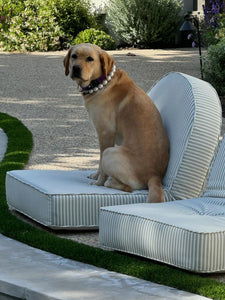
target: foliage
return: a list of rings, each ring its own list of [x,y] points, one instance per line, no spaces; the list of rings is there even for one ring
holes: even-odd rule
[[[30,153],[32,149],[33,143],[32,135],[30,131],[18,120],[4,113],[0,113],[0,128],[2,128],[6,134],[8,138],[7,151],[3,160],[0,164],[0,174],[2,171],[2,166],[6,167],[8,171],[12,168],[23,169],[28,161]],[[4,183],[5,181],[0,180],[1,183]]]
[[[0,201],[0,232],[5,235],[34,247],[71,259],[94,265],[98,267],[140,278],[146,280],[162,284],[195,293],[214,299],[224,299],[225,289],[225,284],[206,278],[175,268],[145,259],[111,251],[106,251],[78,243],[71,240],[60,238],[46,230],[36,228],[16,217],[9,212],[6,202],[5,189],[5,180],[6,172],[15,169],[22,169],[27,161],[32,148],[32,136],[28,129],[17,119],[5,114],[0,113],[0,126],[8,136],[8,145],[6,154],[3,161],[0,164],[0,192],[1,196]]]
[[[52,50],[56,49],[59,37],[62,33],[52,13],[51,9],[51,1],[43,0],[27,0],[25,1],[18,2],[18,6],[15,6],[16,11],[8,8],[8,13],[7,17],[2,15],[1,18],[4,18],[4,22],[0,24],[0,46],[4,50],[11,51],[15,50],[20,51],[33,51],[37,50],[42,51]],[[9,1],[7,4],[11,3]]]
[[[90,0],[56,0],[54,1],[55,11],[55,16],[58,23],[62,29],[65,35],[69,35],[73,37],[74,38],[79,32],[95,25],[95,20],[91,12],[91,7],[89,1]]]
[[[203,66],[204,79],[212,84],[217,91],[219,95],[224,96],[225,94],[225,67],[224,69],[225,63],[225,38],[221,40],[221,41],[214,45],[209,46],[207,50],[207,53],[204,59],[204,68]]]
[[[19,14],[23,9],[22,1],[20,0],[16,1],[12,0],[3,1],[5,0],[0,0],[0,30],[2,30],[7,31],[9,27],[10,21],[11,18]]]
[[[97,30],[93,28],[89,29],[87,29],[83,31],[78,34],[74,41],[74,44],[87,43],[91,43],[97,45],[103,49],[108,50],[112,50],[116,48],[116,46],[115,42],[110,36],[103,31]]]
[[[175,35],[181,20],[179,13],[181,9],[181,1],[177,0],[129,0],[131,1],[123,0],[112,0],[108,6],[106,21],[108,25],[118,38],[120,43],[135,46],[147,47],[166,46],[174,44],[175,39]]]
[[[210,0],[208,5],[204,5],[203,7],[204,13],[203,36],[205,41],[206,41],[207,46],[213,44],[215,44],[225,37],[225,19],[224,8],[225,8],[223,0]]]
[[[220,96],[225,96],[225,68],[224,70],[225,62],[225,15],[224,10],[225,8],[224,1],[220,0],[210,0],[208,4],[203,7],[204,11],[204,16],[203,37],[208,47],[207,52],[204,58],[204,64],[203,69],[204,79],[212,84],[217,91]]]
[[[66,47],[79,32],[89,27],[96,25],[95,15],[91,13],[89,0],[24,0],[0,0],[0,46],[3,50],[12,51],[40,51],[57,50],[61,45],[61,48]]]

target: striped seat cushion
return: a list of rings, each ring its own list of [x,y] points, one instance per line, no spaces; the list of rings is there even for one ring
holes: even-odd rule
[[[159,261],[181,268],[197,272],[225,272],[225,158],[225,136],[224,136],[211,163],[210,170],[204,192],[200,198],[194,198],[190,199],[157,204],[138,204],[100,208],[100,244],[117,250],[135,254]]]
[[[100,207],[105,206],[145,202],[148,194],[148,190],[138,191],[134,191],[132,194],[104,187],[100,187],[90,184],[91,179],[87,178],[91,171],[70,171],[48,170],[16,170],[7,172],[6,179],[6,188],[7,202],[10,208],[20,212],[43,225],[56,229],[60,228],[65,229],[93,229],[98,228],[99,222],[99,211]]]
[[[157,82],[150,91],[149,95],[157,106],[160,113],[170,141],[170,159],[167,171],[162,183],[167,191],[172,197],[168,197],[164,200],[184,199],[201,196],[203,187],[210,163],[213,157],[218,141],[221,129],[222,119],[220,100],[215,90],[209,83],[183,73],[171,72]]]
[[[100,212],[99,237],[101,245],[123,252],[134,254],[165,263],[187,270],[204,273],[225,271],[225,257],[224,253],[225,245],[225,203],[224,199],[218,198],[196,198],[192,199],[153,204],[141,203],[142,204],[124,205],[101,208]]]

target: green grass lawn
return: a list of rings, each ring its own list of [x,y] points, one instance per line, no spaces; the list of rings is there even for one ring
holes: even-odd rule
[[[105,251],[100,249],[81,244],[70,240],[60,238],[53,234],[44,230],[38,229],[20,220],[9,212],[6,201],[5,188],[5,177],[7,171],[18,169],[23,169],[28,160],[33,144],[32,135],[28,129],[17,119],[6,114],[0,113],[0,126],[8,136],[8,147],[4,158],[0,165],[0,232],[4,235],[22,242],[34,247],[71,259],[90,264],[113,271],[133,276],[153,282],[162,284],[205,296],[214,299],[225,299],[225,284],[184,271],[159,263],[154,262],[150,260],[137,257],[121,253]]]

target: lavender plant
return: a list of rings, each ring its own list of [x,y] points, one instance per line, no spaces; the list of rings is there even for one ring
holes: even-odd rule
[[[123,45],[136,46],[144,48],[173,45],[175,40],[175,34],[179,27],[180,26],[181,18],[179,14],[181,10],[182,5],[180,0],[112,0],[108,2],[106,22],[118,44]]]

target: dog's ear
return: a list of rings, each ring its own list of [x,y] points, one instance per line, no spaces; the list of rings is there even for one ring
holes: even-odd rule
[[[71,53],[72,48],[70,48],[68,52],[63,61],[63,62],[65,69],[65,75],[68,76],[69,72],[69,61]]]
[[[106,52],[102,50],[102,52],[100,54],[100,59],[102,67],[103,73],[106,76],[110,73],[112,69],[115,62],[113,58]]]

